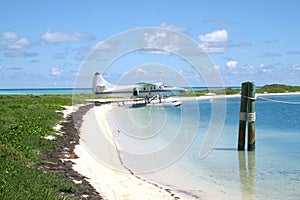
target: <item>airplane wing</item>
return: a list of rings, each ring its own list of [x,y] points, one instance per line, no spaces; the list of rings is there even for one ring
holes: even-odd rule
[[[149,86],[156,86],[156,84],[152,82],[146,81],[139,81],[141,82],[136,82],[136,85]]]

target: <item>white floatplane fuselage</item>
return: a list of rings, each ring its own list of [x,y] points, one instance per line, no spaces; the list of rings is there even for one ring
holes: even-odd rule
[[[187,90],[179,87],[167,86],[160,82],[156,83],[145,81],[138,82],[134,85],[114,85],[105,80],[101,74],[95,73],[93,81],[93,92],[98,98],[113,97],[132,99],[141,98],[145,99],[145,103],[149,103],[153,100],[158,100],[158,103],[162,103],[162,99],[177,95],[182,93]]]

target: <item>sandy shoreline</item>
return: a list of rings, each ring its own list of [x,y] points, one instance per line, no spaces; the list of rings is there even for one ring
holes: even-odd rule
[[[92,108],[84,115],[80,130],[80,137],[79,144],[75,146],[74,152],[79,158],[71,160],[74,164],[73,169],[87,178],[88,181],[104,199],[172,199],[179,199],[168,189],[164,189],[156,184],[150,183],[134,175],[124,167],[119,157],[119,153],[112,137],[109,126],[105,120],[106,113],[111,109],[111,105],[103,105],[101,106]],[[99,128],[102,130],[103,134],[99,133]],[[100,126],[95,128],[95,124]],[[101,155],[96,157],[92,155]],[[97,140],[95,143],[95,136]]]
[[[72,192],[70,191],[64,195],[72,197],[76,197],[79,199],[102,199],[98,192],[94,189],[84,176],[77,172],[73,170],[73,164],[72,160],[77,157],[73,150],[75,146],[79,141],[78,129],[80,126],[82,121],[82,117],[93,105],[84,105],[79,106],[66,106],[64,111],[56,111],[64,117],[64,121],[61,122],[54,127],[54,128],[57,133],[57,137],[47,137],[45,138],[57,141],[57,146],[44,152],[42,156],[43,156],[44,162],[38,165],[39,167],[52,172],[63,174],[70,182],[74,182],[76,186]]]

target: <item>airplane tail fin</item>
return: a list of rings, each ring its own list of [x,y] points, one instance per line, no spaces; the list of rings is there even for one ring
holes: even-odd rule
[[[94,93],[103,92],[105,89],[112,88],[115,86],[113,85],[104,79],[102,75],[100,73],[96,72],[94,75],[93,80],[93,91]]]

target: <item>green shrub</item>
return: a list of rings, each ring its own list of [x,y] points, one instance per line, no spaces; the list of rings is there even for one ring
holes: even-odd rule
[[[36,167],[35,163],[41,162],[41,153],[46,150],[56,146],[56,142],[44,139],[44,136],[56,133],[53,128],[55,124],[59,122],[62,118],[55,110],[63,110],[62,105],[72,105],[72,95],[44,95],[40,96],[28,95],[10,95],[8,96],[0,96],[0,186],[0,200],[9,199],[66,199],[62,194],[74,191],[75,187],[73,183],[68,182],[64,176],[60,174],[47,172]]]
[[[266,85],[256,90],[258,91],[255,92],[260,93],[277,93],[294,92],[300,92],[300,86],[292,86],[281,84],[273,84],[269,85]]]
[[[12,162],[5,160],[1,160],[0,171],[0,200],[23,199],[47,199],[51,200],[66,199],[66,197],[61,196],[65,193],[73,192],[75,189],[74,184],[66,181],[62,175],[48,172],[35,168],[27,166],[18,162]]]

